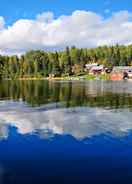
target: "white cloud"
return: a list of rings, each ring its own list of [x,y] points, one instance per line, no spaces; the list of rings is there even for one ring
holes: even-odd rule
[[[124,44],[128,44],[132,43],[132,14],[127,11],[122,11],[114,13],[111,17],[105,18],[100,15],[93,12],[83,11],[75,11],[70,15],[66,16],[66,15],[61,16],[55,19],[53,13],[49,12],[40,14],[35,17],[37,18],[33,20],[25,19],[21,19],[17,21],[12,25],[8,27],[4,27],[5,23],[3,17],[0,17],[0,53],[21,53],[30,49],[60,49],[65,47],[68,45],[70,46],[75,45],[78,47],[95,47],[101,45],[108,44],[117,44],[115,43]]]
[[[45,14],[45,12],[41,14],[38,14],[36,18],[37,18],[37,20],[43,23],[43,22],[50,23],[51,23],[54,17],[54,16],[52,12],[46,12]]]

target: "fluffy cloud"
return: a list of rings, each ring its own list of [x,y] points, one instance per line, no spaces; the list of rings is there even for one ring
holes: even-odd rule
[[[17,21],[12,25],[8,27],[5,26],[5,22],[3,18],[4,17],[0,17],[0,53],[21,53],[26,51],[30,49],[44,49],[48,50],[55,49],[61,49],[68,45],[70,46],[75,45],[78,47],[95,47],[101,45],[107,44],[109,45],[118,43],[121,44],[132,44],[132,14],[127,11],[123,11],[115,13],[111,16],[106,19],[100,15],[93,12],[85,11],[74,11],[71,15],[67,16],[63,15],[55,19],[53,13],[49,12],[40,14],[36,16],[36,19],[32,20],[25,19],[21,19]]]

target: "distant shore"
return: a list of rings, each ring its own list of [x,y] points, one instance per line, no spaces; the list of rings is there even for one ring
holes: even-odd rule
[[[51,77],[53,78],[49,77],[28,77],[16,78],[18,77],[11,79],[12,78],[8,78],[3,80],[22,80],[20,81],[25,80],[47,80],[51,81],[58,80],[63,80],[61,81],[65,80],[63,81],[68,80],[110,80],[110,78],[108,74],[102,74],[104,75],[100,74],[102,75],[89,75],[75,76],[60,77]]]

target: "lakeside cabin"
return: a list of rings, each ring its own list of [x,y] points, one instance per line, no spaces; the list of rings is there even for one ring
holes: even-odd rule
[[[92,75],[101,74],[103,74],[105,72],[105,68],[104,65],[98,65],[97,63],[93,63],[91,64],[87,64],[85,65],[86,69],[87,72]]]
[[[105,67],[103,66],[105,65],[100,65],[97,63],[94,63],[90,64],[86,64],[85,67],[85,72],[86,70],[89,74],[93,75],[97,75],[100,74],[109,73],[110,80],[119,80],[128,79],[132,79],[132,66],[117,66],[113,67],[113,69],[112,70]]]
[[[115,66],[117,67],[113,67],[113,69],[110,75],[110,79],[113,80],[121,80],[125,78],[132,78],[132,67],[128,66]]]

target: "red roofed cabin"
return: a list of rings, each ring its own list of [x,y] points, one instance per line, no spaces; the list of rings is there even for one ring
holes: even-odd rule
[[[110,80],[123,80],[125,78],[132,78],[132,67],[126,66],[121,66],[117,67],[114,67],[112,71],[110,76]]]

